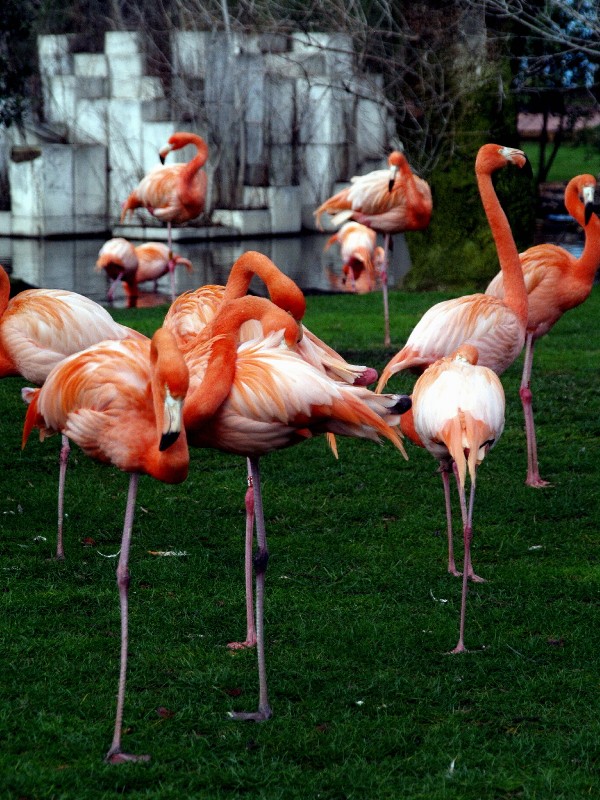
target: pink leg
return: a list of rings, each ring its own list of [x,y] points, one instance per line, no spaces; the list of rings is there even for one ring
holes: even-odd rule
[[[384,241],[384,254],[380,274],[382,285],[382,289],[384,313],[384,345],[387,346],[391,345],[389,318],[388,287],[387,275],[388,271],[389,255],[391,240],[390,234],[386,234]]]
[[[107,291],[107,299],[112,302],[113,301],[115,288],[117,284],[121,279],[122,272],[118,277],[112,280]]]
[[[450,469],[449,464],[440,462],[440,471],[443,483],[445,502],[447,528],[448,550],[448,572],[454,576],[458,577],[462,574],[456,569],[453,546],[452,513],[451,505],[449,473]]]
[[[250,464],[248,460],[248,486],[245,498],[246,514],[245,562],[246,613],[247,623],[247,636],[245,642],[232,642],[227,645],[231,649],[240,649],[256,646],[256,630],[254,620],[253,577],[252,549],[254,529],[255,508],[253,483]]]
[[[175,299],[175,279],[174,274],[176,265],[173,259],[172,253],[170,251],[169,258],[169,263],[168,265],[170,281],[171,291],[171,299],[173,303]]]
[[[539,473],[535,427],[532,406],[532,394],[530,388],[530,380],[533,360],[534,342],[532,334],[528,332],[526,341],[523,371],[520,389],[520,395],[524,414],[527,445],[527,455],[528,463],[527,470],[526,485],[536,488],[541,488],[551,485],[541,478]]]
[[[268,554],[260,484],[260,476],[258,459],[249,458],[254,492],[258,549],[254,556],[254,566],[256,577],[256,623],[259,688],[259,703],[257,712],[230,712],[230,716],[234,719],[239,720],[265,721],[272,716],[267,694],[266,665],[264,647],[264,594],[265,576],[268,559]]]
[[[479,576],[474,573],[469,552],[467,578],[472,581],[476,583],[484,583],[485,579]],[[455,475],[458,491],[460,497],[461,489],[459,481],[458,474],[455,462],[453,462],[453,470]]]
[[[58,522],[57,537],[56,560],[64,560],[63,533],[64,505],[64,492],[68,459],[70,451],[69,439],[64,435],[62,437],[59,464],[58,510]]]
[[[131,473],[120,556],[116,574],[119,593],[121,616],[121,649],[120,670],[115,725],[113,738],[111,746],[105,758],[106,763],[117,764],[135,761],[150,761],[150,755],[136,755],[123,752],[121,748],[121,738],[125,691],[128,649],[128,589],[130,580],[128,566],[129,554],[138,482],[139,477],[137,473]]]
[[[475,485],[472,483],[470,497],[469,508],[467,512],[464,488],[459,485],[459,492],[462,518],[463,522],[464,554],[464,560],[462,590],[461,602],[460,623],[459,639],[457,645],[450,653],[454,654],[466,652],[464,644],[464,635],[466,612],[466,602],[468,590],[468,574],[471,562],[470,557],[470,549],[472,538],[472,518],[475,490]]]

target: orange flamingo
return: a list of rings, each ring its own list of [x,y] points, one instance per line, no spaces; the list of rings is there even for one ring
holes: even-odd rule
[[[119,340],[127,338],[145,339],[139,332],[115,322],[107,311],[95,302],[77,293],[62,290],[42,289],[32,289],[21,292],[10,300],[10,281],[4,269],[0,267],[0,377],[19,376],[38,385],[45,381],[51,369],[66,357],[80,351],[97,342],[108,339]],[[58,503],[58,525],[56,558],[64,559],[63,529],[64,488],[69,450],[68,439],[63,436],[60,457]]]
[[[265,283],[272,301],[301,325],[302,337],[295,347],[296,351],[309,363],[333,379],[357,385],[368,385],[377,379],[376,371],[367,367],[348,364],[341,356],[310,332],[301,322],[305,312],[306,302],[303,294],[296,284],[287,276],[266,256],[255,251],[248,251],[238,258],[231,270],[226,286],[209,285],[180,295],[170,307],[163,324],[173,332],[180,346],[184,348],[199,335],[213,318],[223,303],[245,296],[255,275]],[[248,647],[256,645],[256,631],[254,625],[254,606],[252,594],[252,567],[251,554],[254,525],[254,495],[252,485],[251,466],[248,461],[248,486],[245,499],[246,513],[246,529],[245,560],[247,633],[244,642],[230,642],[230,648]],[[239,331],[240,340],[246,340],[262,333],[256,321],[246,320]],[[327,438],[333,451],[337,455],[335,439],[332,435]]]
[[[125,238],[117,237],[106,241],[100,250],[96,264],[96,269],[105,271],[111,281],[106,298],[112,302],[117,281],[122,281],[128,298],[128,307],[135,307],[139,296],[138,285],[150,281],[154,281],[154,291],[157,292],[157,282],[164,275],[169,274],[171,290],[171,300],[175,300],[174,270],[180,263],[189,272],[193,271],[191,261],[174,253],[165,243],[149,242],[135,246]]]
[[[452,653],[465,652],[464,635],[468,578],[472,570],[470,551],[472,538],[472,524],[477,468],[500,436],[504,427],[505,397],[499,378],[491,369],[477,365],[477,349],[471,345],[463,345],[451,356],[440,360],[429,366],[416,382],[412,396],[414,425],[415,431],[427,449],[438,461],[451,459],[456,467],[463,527],[464,557],[459,640]],[[467,468],[470,476],[471,486],[468,510],[465,495],[465,484]]]
[[[494,238],[505,283],[506,294],[503,300],[483,294],[474,294],[438,303],[428,310],[414,328],[405,345],[387,364],[378,383],[377,391],[381,390],[395,373],[407,369],[420,372],[431,363],[454,352],[465,342],[477,347],[480,364],[493,369],[496,374],[501,374],[519,356],[524,344],[527,319],[527,295],[518,253],[508,221],[495,193],[491,174],[511,162],[521,168],[528,163],[523,151],[494,144],[487,144],[480,148],[476,160],[475,171],[482,201]]]
[[[432,211],[432,199],[429,184],[413,173],[403,153],[395,150],[388,157],[389,170],[377,170],[362,176],[354,176],[351,180],[351,186],[340,191],[324,202],[314,213],[319,227],[322,215],[326,213],[332,216],[332,221],[336,225],[351,218],[385,235],[383,261],[380,272],[383,293],[384,313],[384,345],[390,345],[388,296],[387,281],[388,259],[392,235],[408,231],[425,229],[429,224]]]
[[[334,242],[339,245],[343,264],[342,268],[344,277],[340,279],[334,275],[330,276],[333,286],[342,290],[362,294],[375,290],[384,253],[383,248],[376,246],[376,231],[358,222],[351,221],[344,224],[335,234],[330,237],[325,246],[326,251]]]
[[[128,594],[129,576],[128,563],[139,474],[147,474],[166,483],[179,483],[187,477],[189,461],[185,432],[181,426],[183,402],[190,381],[187,368],[173,336],[167,330],[159,329],[150,340],[130,340],[102,342],[64,360],[51,371],[41,389],[22,389],[23,398],[29,403],[23,434],[24,447],[32,428],[40,428],[40,439],[51,433],[60,432],[74,441],[91,457],[130,473],[129,487],[117,577],[121,615],[121,657],[114,736],[105,760],[113,764],[131,761],[148,760],[149,756],[122,752],[121,741],[128,649]]]
[[[294,349],[301,331],[290,315],[265,298],[245,297],[223,304],[213,320],[196,340],[183,347],[182,351],[190,372],[190,387],[184,407],[184,419],[189,445],[196,447],[209,447],[246,457],[250,465],[256,522],[258,553],[253,557],[256,576],[256,628],[259,680],[259,704],[257,712],[231,714],[236,719],[264,720],[272,716],[267,694],[263,620],[265,574],[268,558],[260,482],[259,461],[262,456],[305,440],[321,433],[330,433],[379,441],[381,436],[389,439],[404,453],[399,435],[393,428],[399,421],[399,416],[410,404],[406,397],[377,395],[365,388],[334,381],[307,362]],[[239,329],[248,320],[259,320],[264,334],[246,342],[239,343]]]
[[[168,243],[171,248],[171,223],[184,224],[198,217],[204,211],[207,187],[207,175],[202,169],[208,157],[208,147],[202,136],[187,132],[177,132],[170,137],[167,143],[159,152],[161,163],[145,176],[122,205],[121,224],[129,213],[138,208],[143,207],[159,220],[168,223]],[[167,154],[180,149],[190,144],[197,148],[197,155],[187,163],[163,164]]]
[[[543,244],[532,247],[520,255],[528,299],[528,314],[524,361],[520,392],[525,420],[528,459],[526,484],[537,488],[549,485],[539,474],[535,427],[533,415],[530,382],[535,342],[548,333],[565,312],[583,303],[590,294],[600,262],[600,220],[593,210],[596,180],[590,173],[574,177],[568,184],[565,191],[565,205],[570,214],[585,229],[585,245],[581,256],[577,258],[562,248],[551,244]],[[486,294],[502,299],[504,295],[504,277],[499,273],[486,288]]]

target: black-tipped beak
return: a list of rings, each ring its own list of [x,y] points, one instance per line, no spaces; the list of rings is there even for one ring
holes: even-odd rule
[[[410,396],[406,395],[399,395],[394,406],[392,410],[393,412],[401,415],[405,413],[412,408],[412,400]]]
[[[172,431],[161,435],[161,441],[160,439],[159,449],[161,452],[166,450],[175,443],[179,436],[180,431]]]
[[[159,158],[162,165],[166,164],[165,163],[165,156],[161,154],[159,154]]]
[[[586,227],[589,222],[594,211],[594,206],[593,202],[589,202],[585,204],[584,211],[584,220]]]
[[[388,190],[390,193],[393,189],[394,183],[394,179],[392,178],[390,178],[388,185]]]

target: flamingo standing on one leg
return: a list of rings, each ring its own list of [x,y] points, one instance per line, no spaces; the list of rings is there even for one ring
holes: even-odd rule
[[[139,296],[138,285],[150,281],[154,281],[154,291],[157,291],[157,281],[164,275],[169,274],[171,290],[171,301],[175,300],[174,270],[179,265],[184,266],[189,273],[193,271],[191,261],[174,253],[166,244],[159,242],[149,242],[136,246],[121,236],[106,241],[99,252],[96,264],[96,270],[105,270],[111,281],[106,298],[112,302],[116,282],[122,280],[128,299],[128,307],[135,307]]]
[[[378,392],[384,387],[392,375],[406,369],[421,371],[431,363],[454,352],[464,343],[472,344],[478,348],[480,365],[489,367],[500,375],[519,356],[524,344],[527,320],[527,295],[518,253],[507,218],[498,200],[492,182],[491,174],[510,163],[521,168],[528,163],[523,151],[494,144],[487,144],[480,148],[476,160],[475,168],[480,194],[495,242],[507,292],[503,300],[483,294],[473,294],[437,303],[426,312],[411,333],[405,345],[387,364],[378,383]]]
[[[267,695],[263,622],[264,582],[268,558],[260,482],[259,459],[266,454],[290,446],[320,433],[328,433],[377,440],[382,436],[389,439],[403,451],[399,435],[392,427],[398,424],[400,415],[410,406],[409,398],[374,394],[364,387],[336,382],[304,360],[295,350],[300,328],[289,314],[264,298],[245,297],[224,304],[204,332],[182,349],[190,374],[190,387],[184,408],[184,419],[189,445],[196,447],[209,447],[246,457],[250,464],[258,546],[254,561],[256,577],[256,630],[259,671],[259,706],[256,712],[233,714],[236,719],[264,720],[272,716]],[[264,333],[261,337],[239,344],[239,330],[246,320],[259,320]]]
[[[325,250],[335,243],[339,245],[343,264],[342,269],[345,276],[341,279],[336,276],[332,276],[332,282],[334,286],[348,292],[365,293],[375,290],[379,276],[379,270],[383,257],[383,248],[376,246],[376,233],[373,229],[354,221],[350,221],[344,224],[326,243]]]
[[[470,345],[463,345],[451,356],[437,361],[426,370],[416,382],[412,397],[415,430],[426,448],[438,461],[452,459],[456,465],[463,526],[464,559],[459,640],[452,653],[465,652],[464,639],[468,577],[472,570],[470,551],[472,536],[472,524],[477,468],[503,431],[505,406],[504,392],[498,376],[491,369],[477,365],[477,349]],[[465,483],[467,468],[471,479],[471,488],[468,509],[465,497]]]
[[[180,483],[188,474],[189,457],[185,434],[181,426],[183,403],[189,381],[188,369],[171,333],[160,328],[151,339],[102,342],[64,360],[51,371],[41,389],[23,389],[23,397],[29,403],[23,435],[23,447],[33,428],[40,428],[40,439],[50,433],[61,432],[80,446],[87,455],[131,473],[117,577],[121,614],[121,656],[117,707],[113,740],[105,760],[111,763],[146,760],[150,757],[122,752],[121,741],[128,649],[128,562],[139,474],[147,474],[167,483]]]
[[[590,293],[600,264],[600,220],[593,210],[596,180],[590,173],[574,177],[565,188],[565,206],[571,215],[585,230],[585,244],[581,256],[577,258],[562,248],[552,244],[543,244],[532,247],[520,254],[520,258],[528,297],[528,315],[524,362],[520,392],[525,420],[528,459],[526,484],[537,488],[550,485],[540,477],[530,384],[535,342],[551,330],[565,312],[576,307],[586,300]],[[504,295],[504,282],[502,274],[497,274],[486,290],[486,294],[503,299]]]
[[[429,184],[413,173],[403,153],[399,151],[393,151],[388,158],[389,169],[374,171],[362,176],[354,176],[351,180],[351,186],[340,191],[324,202],[314,213],[318,225],[324,212],[332,215],[334,224],[353,219],[384,235],[384,257],[380,272],[383,293],[384,311],[384,345],[390,345],[387,274],[392,235],[408,231],[425,229],[429,224],[432,211],[432,199]]]
[[[169,137],[167,144],[159,152],[161,164],[148,173],[123,203],[121,217],[122,224],[125,220],[128,214],[137,208],[144,207],[155,217],[168,225],[168,244],[171,249],[171,223],[184,224],[198,217],[204,211],[207,187],[207,175],[202,169],[208,158],[208,146],[201,136],[187,132],[178,132]],[[197,148],[197,154],[189,162],[165,165],[164,160],[169,153],[180,149],[190,144]]]
[[[139,332],[115,322],[106,309],[82,295],[64,290],[34,289],[23,291],[10,300],[10,281],[4,269],[0,267],[0,377],[19,376],[38,385],[44,382],[52,368],[66,357],[80,351],[97,342],[108,339],[119,340],[128,338],[145,339]],[[63,437],[60,458],[58,502],[58,525],[56,558],[64,559],[63,536],[63,518],[64,488],[69,450],[68,438]]]
[[[209,285],[180,295],[170,307],[163,324],[173,332],[180,346],[184,347],[196,338],[213,318],[223,303],[246,296],[253,276],[259,277],[265,284],[273,302],[288,313],[301,326],[302,338],[294,347],[302,358],[333,379],[357,385],[368,385],[377,379],[376,371],[367,367],[348,364],[341,356],[314,335],[300,323],[307,307],[304,295],[295,283],[287,276],[266,256],[255,251],[248,251],[238,258],[231,270],[226,286]],[[231,642],[229,647],[236,648],[256,645],[256,632],[254,624],[254,604],[252,592],[252,572],[251,553],[254,519],[254,505],[251,470],[251,466],[248,461],[248,486],[245,499],[246,513],[246,599],[247,633],[244,642]],[[246,320],[239,333],[241,341],[257,335],[256,321]],[[334,437],[330,435],[329,441],[335,454],[336,450]]]

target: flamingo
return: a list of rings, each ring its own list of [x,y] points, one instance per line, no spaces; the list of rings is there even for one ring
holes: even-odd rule
[[[193,271],[191,261],[174,253],[166,244],[159,242],[149,242],[135,246],[125,238],[117,237],[106,241],[100,250],[96,264],[96,271],[104,270],[111,280],[106,298],[112,302],[116,283],[121,279],[128,297],[128,307],[135,307],[139,296],[138,285],[148,281],[154,281],[154,291],[157,291],[157,280],[169,273],[171,292],[171,301],[175,300],[174,270],[180,263],[189,272]]]
[[[392,235],[408,231],[425,229],[429,224],[432,211],[432,198],[429,184],[413,173],[403,153],[394,150],[388,157],[389,170],[376,170],[361,176],[354,176],[351,180],[351,186],[340,191],[324,202],[314,213],[318,226],[324,213],[330,214],[335,225],[352,218],[384,235],[384,252],[380,275],[382,287],[384,310],[384,345],[390,345],[387,274]]]
[[[0,377],[19,376],[37,385],[43,384],[52,368],[66,357],[102,340],[145,339],[140,333],[114,321],[106,309],[84,296],[70,291],[47,289],[32,289],[21,292],[10,300],[10,281],[5,270],[0,267]],[[58,525],[56,559],[64,559],[63,528],[64,490],[69,449],[68,437],[63,437],[60,458],[58,502]]]
[[[443,358],[428,367],[416,382],[412,396],[414,429],[426,448],[438,461],[451,459],[456,466],[463,527],[464,557],[459,640],[452,653],[465,652],[464,637],[468,575],[472,571],[470,551],[472,536],[472,525],[477,469],[490,448],[497,442],[504,428],[505,398],[501,382],[494,371],[477,363],[477,348],[465,343],[450,357]],[[465,485],[467,468],[470,476],[471,486],[468,510],[465,495]]]
[[[33,428],[40,428],[40,439],[57,431],[68,436],[91,457],[130,473],[129,487],[119,561],[116,573],[121,615],[121,656],[114,735],[105,760],[113,764],[150,759],[148,755],[136,755],[122,751],[121,742],[128,650],[128,595],[129,575],[128,564],[139,474],[147,474],[166,483],[179,483],[188,476],[189,457],[185,433],[181,426],[183,403],[189,381],[188,369],[171,333],[160,328],[150,340],[105,341],[67,358],[51,371],[41,389],[22,389],[23,399],[29,403],[23,434],[24,447]]]
[[[382,247],[376,247],[376,233],[373,229],[354,221],[350,221],[344,224],[335,234],[330,237],[325,246],[326,251],[334,242],[340,246],[344,277],[340,279],[335,276],[334,286],[338,287],[345,291],[350,291],[362,294],[373,291],[376,287],[380,267],[383,260],[384,252]]]
[[[176,132],[169,138],[167,144],[158,151],[161,163],[147,174],[123,203],[121,217],[121,224],[125,221],[127,215],[137,208],[141,207],[145,208],[160,221],[167,222],[168,228],[168,245],[171,249],[171,223],[184,224],[198,217],[204,211],[207,187],[207,175],[202,169],[208,157],[208,146],[201,136],[187,132]],[[181,149],[189,144],[196,147],[197,153],[188,163],[163,164],[168,153]]]
[[[202,334],[181,349],[190,372],[190,387],[184,407],[184,422],[190,446],[214,448],[246,458],[249,462],[255,514],[258,551],[253,558],[256,581],[256,629],[259,681],[259,703],[257,711],[232,713],[234,719],[266,720],[272,715],[267,694],[263,623],[264,587],[268,556],[261,494],[259,460],[264,455],[326,432],[378,441],[384,436],[404,453],[399,435],[393,428],[410,403],[406,397],[376,395],[365,387],[336,382],[304,360],[294,349],[301,332],[297,323],[283,310],[264,298],[244,297],[223,304],[218,313]],[[246,320],[259,320],[264,334],[240,344],[239,331]]]
[[[289,313],[296,322],[301,325],[302,338],[294,347],[303,359],[333,379],[356,385],[369,385],[377,379],[376,371],[367,367],[348,364],[341,356],[313,334],[301,323],[306,307],[304,295],[295,283],[287,276],[266,256],[255,251],[246,251],[234,264],[225,286],[209,285],[180,295],[170,307],[163,324],[174,333],[181,348],[185,348],[202,332],[223,304],[233,299],[239,299],[247,294],[252,278],[256,275],[264,282],[274,303]],[[245,560],[247,633],[244,642],[231,642],[229,646],[233,649],[254,646],[256,642],[256,632],[254,622],[254,603],[252,593],[252,566],[251,557],[254,523],[254,497],[250,462],[248,462],[247,481],[248,485],[245,498],[246,516],[246,529]],[[242,325],[239,334],[243,341],[257,335],[256,323],[249,320]],[[327,436],[332,451],[337,454],[335,439],[332,434]]]
[[[507,369],[519,355],[524,345],[527,320],[527,295],[518,253],[508,221],[495,193],[491,174],[510,163],[520,168],[529,163],[521,150],[487,143],[480,148],[476,159],[475,170],[481,198],[494,238],[507,294],[503,300],[484,294],[475,294],[441,302],[430,308],[416,325],[403,348],[391,359],[384,369],[376,389],[380,392],[393,374],[406,369],[420,372],[431,363],[456,351],[461,344],[468,343],[477,347],[480,365],[489,367],[498,375]]]
[[[530,248],[520,255],[528,299],[528,314],[524,361],[520,392],[525,421],[528,459],[526,485],[538,488],[550,485],[540,477],[538,462],[536,435],[533,415],[530,382],[535,342],[550,331],[565,312],[583,303],[590,294],[600,262],[600,220],[593,210],[596,180],[591,174],[582,174],[569,181],[565,190],[565,206],[571,215],[585,231],[585,244],[581,256],[577,258],[562,248],[552,244],[541,244]],[[504,295],[503,275],[499,274],[490,282],[485,294],[503,299]]]

